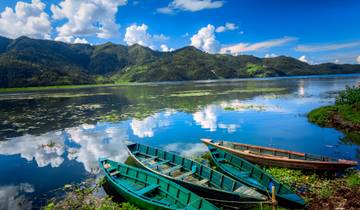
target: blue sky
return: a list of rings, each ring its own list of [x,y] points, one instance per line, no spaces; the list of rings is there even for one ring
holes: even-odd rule
[[[0,35],[15,38],[22,35],[26,35],[35,38],[43,38],[69,42],[88,42],[92,44],[100,44],[108,41],[128,45],[138,43],[159,50],[167,51],[191,45],[210,53],[251,54],[259,57],[284,55],[291,56],[310,63],[334,62],[343,63],[360,63],[360,0],[305,0],[301,1],[277,0],[169,0],[156,1],[152,0],[141,1],[125,0],[26,0],[19,1],[13,0],[0,1]]]

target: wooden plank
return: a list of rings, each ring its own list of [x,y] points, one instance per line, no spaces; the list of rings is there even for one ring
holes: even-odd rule
[[[147,163],[151,161],[157,159],[155,158],[159,158],[156,156],[152,156],[154,157],[147,158],[144,160],[142,160],[142,163]]]
[[[163,164],[165,164],[169,162],[169,160],[162,160],[164,161],[160,161],[151,165],[149,165],[150,168],[154,168]]]
[[[160,186],[155,184],[151,184],[147,186],[136,192],[137,194],[142,195],[143,195],[160,187]]]
[[[196,172],[190,171],[188,172],[187,172],[176,177],[174,178],[177,179],[182,179],[195,173]]]
[[[210,180],[207,179],[203,179],[197,182],[196,183],[196,184],[201,185],[205,184],[206,183]]]
[[[172,172],[181,168],[183,167],[181,165],[177,165],[175,166],[165,170],[161,171],[161,173],[166,174],[168,174]]]
[[[120,172],[116,170],[116,171],[110,173],[111,176],[114,176],[120,173]]]

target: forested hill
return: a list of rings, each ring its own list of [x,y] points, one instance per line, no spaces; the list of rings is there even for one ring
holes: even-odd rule
[[[11,39],[0,37],[0,87],[15,87],[61,85],[83,84],[125,82],[173,81],[180,80],[198,80],[232,78],[257,77],[301,75],[350,73],[360,73],[360,65],[343,65],[328,63],[317,65],[310,65],[290,57],[282,56],[271,58],[260,58],[248,55],[242,55],[236,56],[205,53],[193,47],[185,47],[172,52],[159,52],[140,45],[127,46],[110,43],[94,46],[86,44],[70,44],[48,40],[39,40],[22,37]]]

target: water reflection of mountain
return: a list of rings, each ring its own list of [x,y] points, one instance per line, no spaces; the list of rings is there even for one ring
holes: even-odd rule
[[[52,131],[75,127],[85,123],[93,124],[99,121],[119,121],[131,118],[143,119],[163,110],[169,110],[173,109],[192,113],[198,111],[208,105],[221,101],[226,101],[236,99],[247,99],[265,93],[287,94],[296,90],[295,86],[286,80],[280,83],[271,80],[259,81],[250,80],[233,82],[201,83],[159,85],[155,84],[149,85],[109,87],[95,88],[72,90],[57,90],[36,92],[17,94],[2,94],[0,100],[0,140],[12,137],[20,136],[26,134],[38,135]]]

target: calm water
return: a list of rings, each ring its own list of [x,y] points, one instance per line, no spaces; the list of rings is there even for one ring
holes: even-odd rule
[[[360,160],[360,147],[355,142],[334,129],[321,128],[307,121],[306,114],[314,108],[333,103],[337,92],[344,89],[346,85],[354,85],[360,82],[360,75],[338,76],[218,81],[214,82],[200,82],[149,84],[138,86],[105,87],[70,90],[57,90],[20,93],[0,94],[0,209],[29,209],[37,205],[38,200],[46,193],[70,183],[77,183],[98,172],[96,160],[100,157],[107,157],[119,161],[127,159],[123,143],[129,140],[153,145],[188,156],[193,156],[206,151],[206,147],[199,142],[201,138],[219,139],[288,149],[342,158]]]

